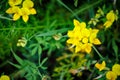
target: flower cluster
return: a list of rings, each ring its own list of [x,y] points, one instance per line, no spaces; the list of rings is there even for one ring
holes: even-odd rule
[[[115,64],[112,66],[112,70],[107,72],[106,74],[106,78],[109,80],[116,80],[118,75],[119,77],[120,75],[120,64]]]
[[[113,22],[119,18],[117,16],[118,12],[116,9],[116,15],[115,13],[112,9],[108,14],[107,12],[106,18],[107,20],[104,24],[105,28],[109,28],[113,23]]]
[[[0,78],[0,80],[10,80],[10,77],[6,75],[2,75]]]
[[[72,46],[76,46],[75,49],[76,54],[78,52],[83,52],[90,53],[92,49],[91,47],[94,45],[92,44],[97,45],[101,44],[101,43],[97,37],[97,33],[100,31],[98,29],[86,28],[86,23],[85,22],[81,22],[81,23],[77,20],[74,19],[74,26],[75,26],[73,30],[72,31],[68,31],[67,36],[68,34],[69,39],[67,41],[68,44],[72,44]]]
[[[25,1],[19,0],[9,0],[8,2],[10,6],[11,7],[7,9],[6,12],[6,13],[11,14],[13,14],[13,20],[16,21],[17,20],[22,16],[23,21],[26,22],[28,21],[29,17],[29,15],[34,14],[36,14],[36,10],[32,7],[34,7],[34,3],[30,0],[23,0]]]

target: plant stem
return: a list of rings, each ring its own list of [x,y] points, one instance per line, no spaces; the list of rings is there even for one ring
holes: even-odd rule
[[[0,16],[1,19],[11,20],[12,22],[13,19],[6,17],[5,17],[1,15]]]
[[[93,48],[99,56],[101,59],[105,59],[103,57],[99,52],[94,45],[92,46]]]
[[[71,12],[78,20],[82,21],[76,14],[75,15],[72,9],[71,9],[60,0],[57,0],[58,2]]]

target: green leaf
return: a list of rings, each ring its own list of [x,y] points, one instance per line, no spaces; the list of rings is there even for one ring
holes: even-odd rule
[[[21,66],[17,64],[11,63],[13,62],[7,62],[10,64],[19,69],[21,68]]]
[[[17,61],[18,63],[22,65],[24,62],[20,57],[16,55],[12,49],[11,48],[11,53],[12,51],[13,55]]]
[[[43,59],[40,65],[42,66],[48,59],[49,58],[44,58],[46,59]]]
[[[41,55],[42,51],[42,47],[39,45],[38,46],[38,55]]]
[[[94,7],[103,1],[104,0],[98,0],[92,4],[88,3],[90,4],[87,3],[82,6],[77,10],[75,11],[77,12],[73,12],[75,13],[71,16],[73,17],[83,12],[88,10],[93,7]]]
[[[36,46],[38,44],[34,43],[32,44],[30,44],[29,48],[32,48]]]
[[[76,8],[78,4],[78,0],[73,0],[75,1],[74,4]]]
[[[114,39],[112,41],[112,47],[117,57],[118,51],[118,47]]]
[[[34,54],[35,56],[36,51],[37,53],[38,48],[36,47],[34,47],[31,52],[32,57]]]

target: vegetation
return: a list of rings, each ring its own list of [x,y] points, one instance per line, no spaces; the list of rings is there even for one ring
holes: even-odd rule
[[[2,0],[0,3],[0,43],[0,80],[119,80],[120,78],[120,51],[119,47],[120,42],[119,25],[120,24],[119,19],[120,15],[119,14],[119,5],[120,1],[116,0],[81,0],[83,1],[77,0]]]

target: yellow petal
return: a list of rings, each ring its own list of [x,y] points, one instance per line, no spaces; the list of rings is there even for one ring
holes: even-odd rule
[[[74,32],[72,31],[68,31],[67,35],[69,36],[67,37],[74,37]]]
[[[80,26],[80,22],[78,20],[74,19],[73,22],[74,22],[74,26]]]
[[[105,68],[106,64],[104,60],[102,63],[103,64],[96,63],[95,66],[98,70],[99,68],[99,71],[101,71]]]
[[[114,23],[110,21],[106,21],[104,24],[105,28],[108,28]]]
[[[115,18],[115,15],[112,9],[106,16],[107,20],[110,20],[108,21],[114,22]]]
[[[0,80],[10,80],[10,77],[6,75],[2,75],[0,78]]]
[[[85,52],[89,54],[91,52],[92,48],[91,49],[92,45],[93,44],[86,44],[85,51]]]
[[[102,44],[101,43],[99,39],[95,38],[93,41],[93,44],[98,45]]]
[[[80,47],[84,44],[80,43],[77,45],[76,45],[75,49],[75,53],[80,52],[82,48]]]
[[[13,6],[21,4],[22,0],[9,0],[8,2],[10,6]]]
[[[36,10],[33,8],[30,9],[30,14],[36,14]]]
[[[91,36],[90,35],[90,30],[86,28],[83,28],[81,31],[82,36],[87,37]]]
[[[23,15],[22,18],[24,22],[27,22],[29,18],[29,16],[27,15]]]
[[[13,17],[14,22],[15,21],[19,19],[20,17],[20,15],[18,14],[14,14]]]
[[[31,14],[30,13],[30,10],[28,8],[24,7],[22,9],[21,7],[22,16],[27,15]]]
[[[112,68],[113,73],[114,71],[119,77],[120,75],[120,65],[118,64],[114,64]]]
[[[81,22],[80,25],[80,27],[85,28],[86,27],[86,23],[85,22]]]
[[[31,8],[35,5],[34,4],[31,0],[27,0],[23,1],[23,7],[30,8]]]
[[[13,14],[14,13],[11,7],[7,9],[6,12],[6,13],[11,14]]]
[[[108,71],[106,74],[106,78],[109,80],[116,80],[117,79],[117,75],[112,71]]]

